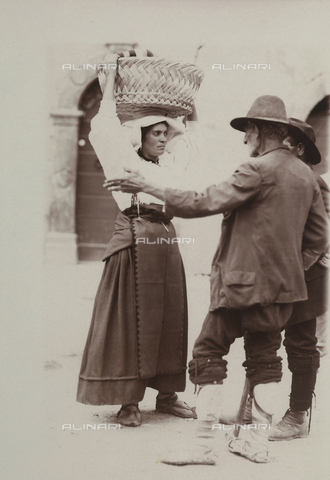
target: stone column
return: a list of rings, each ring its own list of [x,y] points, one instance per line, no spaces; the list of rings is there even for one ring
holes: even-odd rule
[[[75,230],[76,175],[77,168],[79,119],[84,113],[76,109],[65,109],[50,113],[53,120],[51,140],[51,155],[49,161],[50,172],[49,177],[50,195],[48,212],[47,216],[48,222],[48,231],[46,235],[45,248],[45,261],[48,263],[77,263],[77,236]]]

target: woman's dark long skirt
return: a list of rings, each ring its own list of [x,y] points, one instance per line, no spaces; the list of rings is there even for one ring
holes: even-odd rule
[[[180,356],[182,360],[182,372],[172,374],[158,374],[150,378],[140,378],[138,364],[139,354],[136,307],[136,293],[134,267],[133,247],[129,247],[111,255],[106,262],[95,300],[94,310],[83,356],[78,386],[77,401],[85,404],[100,405],[118,405],[141,402],[147,386],[163,392],[184,391],[186,380],[185,366],[187,354],[187,324],[186,291],[183,267],[181,262],[183,280],[184,304],[183,327],[183,341]]]

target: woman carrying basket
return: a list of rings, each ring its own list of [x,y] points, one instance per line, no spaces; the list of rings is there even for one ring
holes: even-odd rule
[[[137,196],[116,192],[113,196],[121,210],[116,220],[115,231],[104,255],[105,266],[95,300],[91,324],[84,351],[79,379],[77,401],[94,405],[122,405],[117,415],[118,422],[126,426],[140,426],[142,421],[138,404],[143,398],[147,386],[158,390],[155,410],[185,418],[196,418],[195,411],[184,402],[179,400],[176,392],[185,391],[187,346],[187,302],[184,269],[176,240],[176,233],[170,217],[165,214],[161,202],[155,204],[152,196],[141,194]],[[90,140],[103,167],[106,177],[111,177],[127,168],[136,167],[145,175],[179,187],[195,152],[182,121],[170,118],[157,108],[134,112],[133,119],[120,124],[117,116],[114,95],[116,71],[110,68],[100,72],[99,81],[104,92],[99,112],[91,122]],[[117,64],[118,56],[111,53],[106,59],[106,64]]]

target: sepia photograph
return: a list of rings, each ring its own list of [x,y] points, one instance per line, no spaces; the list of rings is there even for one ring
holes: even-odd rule
[[[4,480],[113,480],[250,479],[326,480],[329,476],[329,335],[328,290],[329,248],[330,45],[328,32],[329,0],[136,0],[15,1],[2,3],[3,32],[2,59],[3,149],[1,198],[3,249],[2,255],[1,424]]]

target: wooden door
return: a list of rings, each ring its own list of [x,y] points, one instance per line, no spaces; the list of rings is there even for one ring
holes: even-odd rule
[[[76,212],[76,232],[78,236],[78,256],[79,260],[101,260],[105,250],[114,230],[114,222],[119,210],[110,192],[103,188],[104,174],[99,161],[89,141],[88,136],[90,129],[90,121],[97,114],[102,96],[97,80],[95,80],[87,89],[82,97],[79,108],[86,113],[81,119],[78,144],[79,148],[77,171]]]

